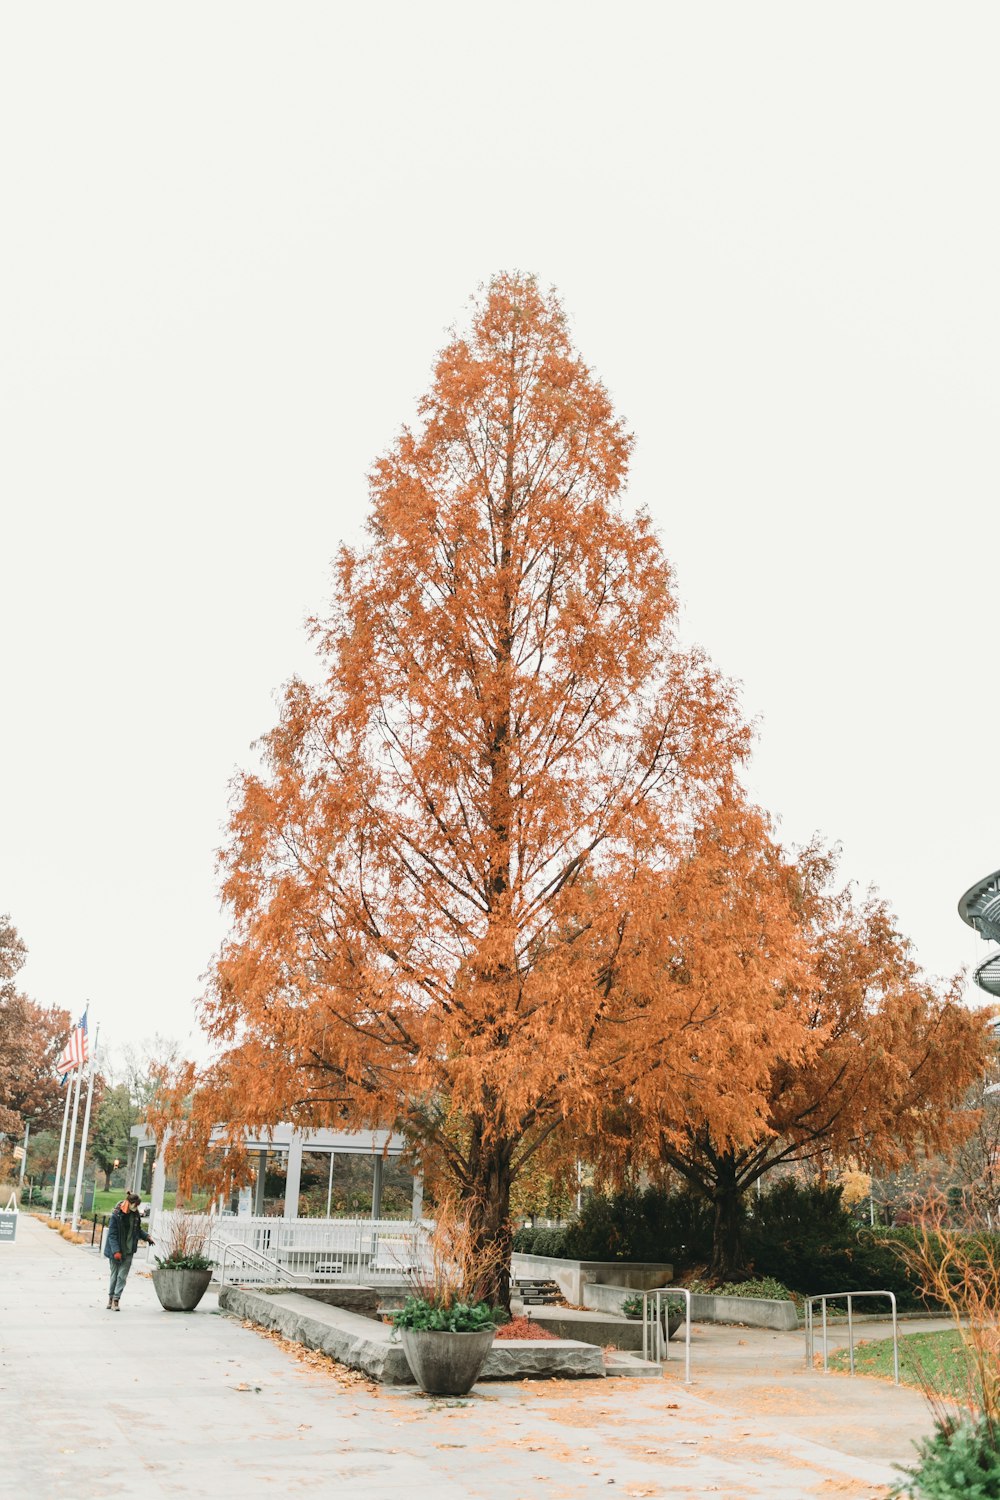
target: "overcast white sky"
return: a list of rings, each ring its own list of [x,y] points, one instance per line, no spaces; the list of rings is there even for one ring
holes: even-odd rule
[[[994,5],[588,3],[174,4],[6,6],[0,12],[0,622],[2,634],[0,897],[31,949],[23,983],[39,1001],[90,1011],[116,1043],[161,1031],[197,1047],[192,1000],[223,929],[213,871],[231,776],[275,717],[274,690],[311,664],[302,621],[329,596],[329,561],[341,539],[357,537],[366,506],[366,472],[425,389],[434,355],[477,284],[501,268],[529,269],[562,291],[579,342],[639,439],[630,495],[653,512],[678,575],[686,632],[744,684],[746,709],[761,720],[752,784],[794,840],[818,831],[843,842],[845,872],[883,889],[930,970],[949,973],[986,952],[955,914],[961,891],[1000,862],[993,763],[997,734],[994,533],[1000,319],[998,13]]]

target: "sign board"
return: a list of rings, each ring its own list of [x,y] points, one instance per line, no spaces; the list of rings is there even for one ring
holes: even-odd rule
[[[18,1217],[17,1212],[0,1212],[0,1243],[13,1241],[15,1237]]]
[[[18,1161],[23,1160],[26,1152],[22,1146],[15,1146],[13,1149],[13,1158]]]

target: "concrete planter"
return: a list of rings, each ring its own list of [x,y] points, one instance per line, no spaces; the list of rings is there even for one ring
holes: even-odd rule
[[[465,1395],[477,1381],[492,1346],[495,1328],[475,1332],[455,1333],[443,1331],[402,1329],[400,1333],[405,1354],[416,1383],[429,1395]]]
[[[204,1270],[157,1268],[151,1273],[155,1291],[163,1308],[167,1310],[191,1312],[196,1308],[210,1284],[212,1273],[210,1269]]]
[[[780,1331],[790,1331],[798,1328],[798,1318],[794,1302],[789,1300],[747,1298],[707,1294],[693,1294],[691,1300],[693,1321],[726,1323],[765,1328]]]

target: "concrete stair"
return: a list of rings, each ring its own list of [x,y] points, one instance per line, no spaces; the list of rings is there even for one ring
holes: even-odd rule
[[[562,1294],[558,1285],[554,1280],[542,1279],[514,1279],[511,1284],[511,1295],[518,1298],[525,1305],[551,1305],[561,1303]]]

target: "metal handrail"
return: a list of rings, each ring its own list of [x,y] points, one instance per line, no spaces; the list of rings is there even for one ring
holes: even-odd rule
[[[650,1325],[655,1324],[654,1359],[669,1361],[669,1304],[664,1305],[662,1298],[681,1295],[685,1298],[685,1384],[690,1384],[691,1292],[687,1287],[666,1287],[643,1292],[643,1360],[648,1359]],[[653,1319],[649,1317],[650,1298],[653,1298]]]
[[[226,1241],[221,1245],[222,1255],[219,1265],[220,1273],[219,1279],[221,1284],[225,1285],[227,1260],[232,1251],[234,1259],[239,1258],[244,1262],[261,1269],[265,1269],[273,1273],[276,1280],[291,1283],[306,1281],[310,1279],[301,1273],[293,1272],[263,1252],[238,1241]],[[219,1245],[212,1239],[211,1248],[218,1254]]]
[[[894,1383],[899,1386],[899,1351],[896,1295],[889,1291],[876,1290],[813,1295],[805,1300],[805,1313],[806,1365],[811,1369],[815,1354],[815,1318],[813,1307],[816,1302],[821,1303],[821,1321],[823,1341],[823,1370],[829,1374],[828,1352],[827,1301],[846,1299],[850,1375],[855,1375],[853,1316],[853,1299],[865,1297],[888,1297],[891,1303],[892,1317],[894,1361]]]

